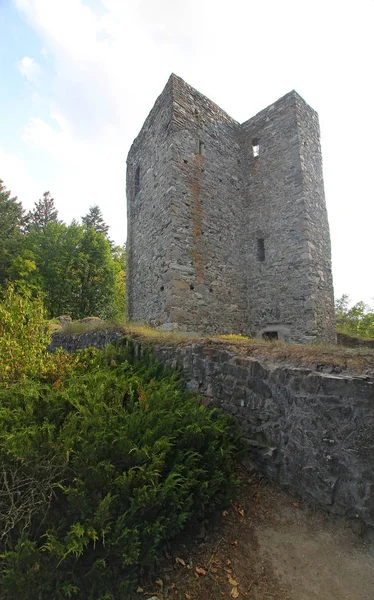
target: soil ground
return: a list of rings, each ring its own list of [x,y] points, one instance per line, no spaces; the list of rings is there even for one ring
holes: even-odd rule
[[[359,521],[339,518],[311,507],[254,474],[243,473],[243,481],[237,503],[218,516],[213,524],[201,526],[197,534],[186,541],[164,551],[165,557],[155,578],[138,588],[137,598],[148,599],[154,597],[160,600],[218,600],[235,598],[253,600],[374,600],[374,532],[364,528]]]

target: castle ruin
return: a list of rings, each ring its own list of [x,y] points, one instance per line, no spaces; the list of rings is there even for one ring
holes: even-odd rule
[[[155,104],[130,150],[127,163],[128,248],[127,307],[128,319],[151,324],[163,329],[208,333],[236,333],[303,343],[336,342],[329,229],[324,194],[318,115],[294,90],[244,123],[238,123],[207,98],[173,74]]]

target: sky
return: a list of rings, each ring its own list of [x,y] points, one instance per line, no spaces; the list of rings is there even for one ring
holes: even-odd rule
[[[374,305],[373,257],[374,205],[373,175],[374,165],[374,0],[150,0],[0,0],[0,178],[29,210],[45,191],[51,191],[63,221],[79,220],[95,204],[99,205],[115,242],[122,245],[126,239],[126,206],[125,191],[126,157],[131,144],[171,73],[175,73],[219,105],[239,122],[246,120],[294,88],[319,114],[320,120],[326,199],[330,225],[335,297],[348,293],[352,302],[363,301]]]

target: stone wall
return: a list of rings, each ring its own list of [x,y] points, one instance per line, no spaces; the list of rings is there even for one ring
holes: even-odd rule
[[[188,388],[203,394],[236,416],[249,442],[249,459],[271,479],[298,492],[303,499],[314,502],[338,514],[358,517],[374,527],[374,381],[360,377],[346,377],[314,372],[308,369],[271,365],[218,348],[195,344],[180,346],[157,346],[154,350],[155,355],[164,362],[182,366],[184,380]]]
[[[164,329],[261,335],[272,333],[280,339],[301,342],[336,341],[331,268],[330,241],[324,194],[319,136],[318,115],[293,91],[242,125],[238,123],[211,101],[173,74],[129,151],[127,181],[128,217],[128,318],[152,323]],[[254,146],[258,143],[259,154],[254,156]]]
[[[304,500],[314,502],[337,514],[359,518],[374,527],[374,381],[368,377],[338,376],[290,366],[286,367],[239,355],[218,345],[198,343],[186,343],[177,345],[155,345],[153,354],[163,362],[182,368],[182,376],[188,388],[204,395],[210,400],[236,416],[248,443],[248,461],[271,479],[297,492]],[[101,347],[123,336],[120,332],[97,331],[77,336],[62,334],[54,335],[53,349],[61,345],[70,351],[91,345]]]

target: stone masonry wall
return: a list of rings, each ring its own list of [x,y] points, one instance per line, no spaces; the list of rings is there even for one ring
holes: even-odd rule
[[[174,238],[178,238],[178,247],[174,241],[173,260],[179,265],[179,275],[171,277],[169,289],[164,291],[173,297],[170,320],[177,328],[192,331],[219,331],[223,332],[242,331],[245,325],[246,281],[243,276],[244,260],[242,249],[242,221],[243,209],[241,191],[242,187],[239,124],[212,102],[180,79],[173,75],[173,132],[172,139],[174,154],[173,185],[175,189],[176,202],[174,208],[177,226]]]
[[[321,156],[319,142],[318,117],[294,90],[243,124],[242,144],[246,158],[244,162],[246,179],[245,194],[247,207],[246,214],[247,247],[248,333],[256,335],[275,329],[283,339],[306,343],[316,340],[335,342],[330,243],[328,223],[324,198]],[[264,260],[260,261],[258,255],[258,242],[261,238],[264,245]],[[259,156],[253,157],[253,139],[259,144]]]
[[[331,245],[323,181],[321,147],[318,115],[311,107],[307,105],[299,95],[295,94],[296,112],[304,195],[306,240],[306,246],[308,254],[308,271],[306,275],[306,283],[308,291],[307,301],[312,306],[317,339],[323,342],[335,341],[336,333],[336,326],[334,304],[331,259]]]
[[[182,367],[182,376],[188,388],[206,396],[227,411],[235,415],[249,443],[249,458],[251,463],[273,480],[297,492],[304,500],[311,501],[341,515],[360,518],[369,525],[374,526],[374,381],[367,378],[338,376],[314,372],[309,369],[271,365],[223,349],[196,344],[179,346],[155,346],[154,353],[161,361]]]
[[[305,500],[314,502],[337,514],[359,518],[374,527],[374,381],[368,377],[352,377],[320,373],[307,369],[280,366],[237,354],[217,345],[198,343],[186,343],[178,345],[156,345],[153,350],[155,357],[168,364],[181,367],[183,380],[189,389],[203,394],[210,400],[236,416],[248,442],[248,461],[273,480],[295,491]],[[97,331],[79,335],[54,334],[51,351],[60,346],[70,351],[91,345],[102,347],[124,336],[118,331]]]
[[[175,231],[171,209],[173,198],[169,175],[171,159],[170,141],[169,137],[172,117],[171,82],[169,81],[161,95],[157,100],[140,133],[132,146],[127,161],[127,219],[128,225],[127,248],[127,261],[128,275],[126,283],[127,291],[127,316],[129,320],[164,322],[167,318],[166,308],[162,303],[161,289],[164,284],[163,275],[166,268],[166,250],[170,245]]]

